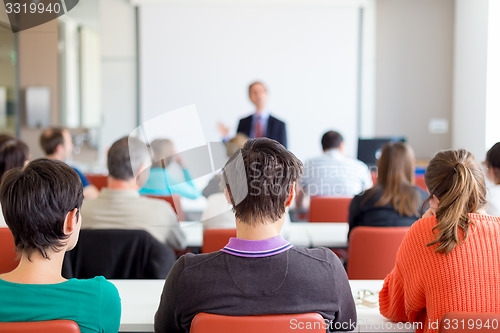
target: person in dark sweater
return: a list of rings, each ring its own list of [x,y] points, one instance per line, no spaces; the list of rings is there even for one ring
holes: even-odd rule
[[[325,325],[331,331],[356,329],[356,311],[347,276],[341,262],[331,250],[324,248],[311,249],[294,247],[280,236],[286,209],[292,202],[295,195],[295,185],[302,174],[302,164],[295,156],[276,141],[265,138],[249,140],[226,164],[222,173],[226,188],[225,193],[228,200],[233,206],[236,218],[237,238],[231,238],[226,246],[219,251],[207,254],[187,254],[178,259],[167,277],[155,319],[155,332],[189,332],[192,319],[198,313],[203,312],[215,314],[239,316],[248,315],[319,313],[325,318]]]
[[[382,227],[397,226],[411,226],[420,216],[420,211],[423,203],[429,195],[425,191],[414,185],[415,159],[413,150],[408,144],[401,142],[392,142],[387,144],[383,147],[381,156],[378,162],[378,178],[377,183],[374,187],[355,196],[351,202],[349,210],[349,234],[356,226],[378,226]]]

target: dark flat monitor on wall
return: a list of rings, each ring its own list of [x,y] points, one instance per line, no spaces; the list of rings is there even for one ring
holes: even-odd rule
[[[376,166],[378,158],[380,157],[382,147],[389,142],[405,142],[407,138],[403,137],[387,137],[383,138],[358,139],[358,151],[357,158],[369,166],[369,167]]]

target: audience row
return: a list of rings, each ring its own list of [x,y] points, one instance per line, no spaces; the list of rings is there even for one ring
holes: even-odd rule
[[[228,159],[218,180],[223,195],[233,208],[237,234],[221,251],[197,255],[189,253],[179,258],[168,274],[155,319],[155,332],[189,332],[191,320],[199,312],[229,315],[252,315],[317,312],[321,314],[331,328],[351,327],[356,321],[356,310],[344,266],[333,252],[324,248],[309,249],[292,246],[281,234],[288,209],[298,195],[313,194],[311,189],[354,189],[349,221],[352,227],[373,223],[377,225],[412,225],[400,248],[394,269],[386,278],[380,296],[380,313],[391,320],[423,323],[422,332],[436,332],[429,324],[449,311],[500,312],[500,218],[485,214],[487,192],[483,171],[472,155],[463,149],[439,152],[430,162],[424,175],[429,195],[414,186],[415,155],[406,143],[391,143],[384,147],[378,166],[378,183],[373,187],[368,169],[357,161],[349,160],[342,155],[342,139],[333,131],[323,137],[324,157],[304,164],[276,141],[264,138],[250,139]],[[120,299],[116,288],[102,277],[87,280],[65,279],[61,273],[65,252],[75,247],[81,227],[145,229],[158,239],[177,249],[185,248],[185,243],[171,207],[163,201],[140,197],[139,190],[148,179],[149,156],[138,139],[125,137],[115,142],[108,152],[109,184],[95,199],[83,199],[86,186],[76,170],[59,161],[64,151],[64,129],[63,143],[59,142],[47,159],[38,159],[28,163],[29,154],[21,142],[10,139],[0,145],[1,153],[14,146],[24,153],[14,160],[9,152],[0,157],[1,182],[0,201],[5,221],[12,233],[21,261],[17,268],[0,276],[0,320],[22,321],[64,318],[76,321],[82,332],[117,332],[120,320]],[[494,181],[499,168],[494,160],[495,145],[487,155],[486,176]],[[325,173],[333,170],[338,178],[349,185],[335,186]],[[159,177],[167,177],[164,163],[158,165]],[[66,306],[65,299],[75,299],[73,307]],[[357,175],[360,179],[360,187],[352,186]],[[336,161],[336,167],[330,168],[330,160]],[[186,170],[185,179],[189,184],[190,178]]]

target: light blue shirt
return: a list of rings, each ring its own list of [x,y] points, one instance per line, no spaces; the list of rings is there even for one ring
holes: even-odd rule
[[[252,117],[252,125],[250,133],[250,138],[255,138],[255,127],[257,118],[259,118],[262,130],[262,135],[266,137],[268,120],[270,115],[269,111],[265,110],[263,110],[260,114],[254,113]]]
[[[366,164],[358,160],[346,157],[337,149],[331,149],[318,158],[312,159],[307,161],[304,166],[304,174],[302,180],[302,185],[305,192],[311,196],[326,196],[351,197],[373,186],[371,174]]]
[[[149,195],[153,195],[168,196],[172,194],[176,194],[191,199],[195,199],[201,196],[201,191],[197,189],[192,180],[187,169],[182,170],[184,176],[184,180],[175,179],[175,176],[168,169],[158,168],[152,168],[150,171],[150,175],[148,180],[139,192],[140,194]]]

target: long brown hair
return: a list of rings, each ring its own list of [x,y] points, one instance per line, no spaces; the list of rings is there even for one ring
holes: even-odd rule
[[[476,212],[483,207],[486,202],[486,187],[482,171],[470,152],[461,149],[443,151],[436,154],[429,164],[425,173],[425,181],[430,194],[426,202],[430,201],[434,194],[438,199],[439,203],[435,213],[438,222],[433,231],[437,230],[436,238],[426,246],[437,245],[435,252],[447,254],[453,250],[463,237],[463,242],[467,238],[469,225],[473,223],[467,214]]]
[[[381,156],[378,162],[378,176],[377,183],[371,192],[374,193],[378,190],[383,193],[377,201],[374,206],[379,207],[391,204],[399,215],[404,216],[418,216],[419,206],[421,202],[420,195],[414,188],[415,157],[412,149],[408,144],[401,142],[390,142],[383,147]]]

